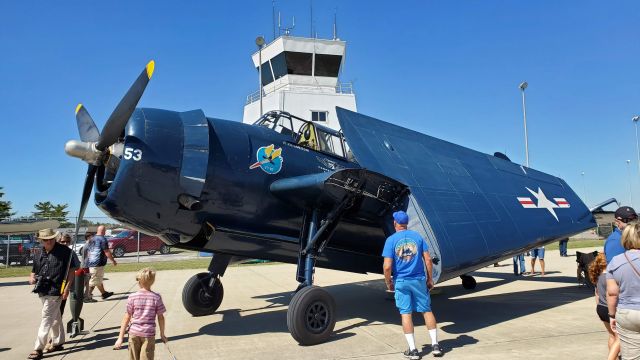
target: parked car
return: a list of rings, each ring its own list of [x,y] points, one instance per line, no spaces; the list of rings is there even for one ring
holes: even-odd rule
[[[122,257],[125,253],[138,252],[138,232],[134,230],[125,230],[112,237],[107,238],[109,248],[110,248],[114,257]],[[170,251],[170,247],[164,243],[158,237],[142,233],[140,233],[140,244],[139,251],[145,251],[149,254],[153,254],[157,252],[164,254],[168,254]]]
[[[32,262],[34,257],[34,254],[39,251],[40,245],[33,234],[23,234],[19,235],[9,235],[7,239],[6,235],[0,236],[0,263],[6,263],[7,259],[7,248],[8,246],[9,262],[12,263],[16,263],[25,266]]]

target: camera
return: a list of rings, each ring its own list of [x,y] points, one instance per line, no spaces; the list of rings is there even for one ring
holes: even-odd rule
[[[49,277],[48,277],[37,275],[36,278],[36,283],[33,290],[31,291],[34,293],[45,294],[49,292],[51,288],[52,283]]]

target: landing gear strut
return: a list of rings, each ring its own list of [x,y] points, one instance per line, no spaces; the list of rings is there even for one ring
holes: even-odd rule
[[[297,279],[300,283],[289,305],[287,313],[287,326],[293,338],[301,345],[312,345],[324,342],[329,338],[335,326],[336,318],[336,307],[335,300],[326,290],[313,285],[313,276],[315,269],[315,262],[317,257],[325,248],[343,213],[352,203],[352,197],[347,196],[343,201],[335,206],[333,210],[326,215],[323,220],[319,222],[320,212],[316,209],[305,213],[305,219],[300,239],[301,249],[298,259]]]
[[[475,289],[477,284],[475,278],[469,275],[461,275],[460,277],[462,281],[462,284],[463,288],[467,290],[471,290]]]
[[[220,307],[224,294],[224,290],[220,278],[224,273],[231,259],[230,255],[214,254],[210,263],[208,272],[199,273],[191,277],[184,286],[182,297],[183,305],[188,312],[194,316],[203,316],[213,314]]]

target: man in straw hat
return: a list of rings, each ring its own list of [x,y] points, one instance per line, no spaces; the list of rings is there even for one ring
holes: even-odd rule
[[[73,267],[68,273],[66,284],[63,288],[67,267],[71,258],[71,249],[56,242],[60,233],[48,228],[39,231],[37,237],[42,245],[42,253],[35,258],[29,280],[30,284],[35,285],[33,291],[38,294],[43,305],[41,314],[42,318],[35,343],[33,352],[29,354],[28,359],[41,359],[50,330],[52,341],[51,351],[62,351],[65,340],[64,328],[61,317],[60,308],[61,301],[68,297],[73,279]]]

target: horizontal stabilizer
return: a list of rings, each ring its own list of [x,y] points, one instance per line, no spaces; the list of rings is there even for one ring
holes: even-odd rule
[[[603,208],[608,205],[614,203],[619,204],[617,200],[614,198],[610,198],[605,201],[600,203],[596,205],[592,208],[591,207],[590,212],[594,213],[595,212],[599,212],[603,211]]]

